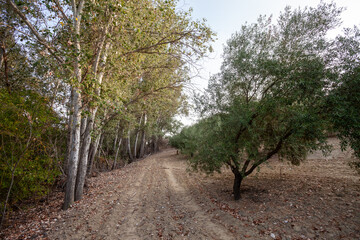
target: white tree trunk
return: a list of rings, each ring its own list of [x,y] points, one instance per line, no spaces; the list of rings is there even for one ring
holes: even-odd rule
[[[85,182],[86,177],[87,165],[88,158],[91,140],[91,134],[93,127],[95,117],[95,113],[92,113],[87,124],[86,131],[85,129],[83,142],[81,148],[81,152],[78,171],[77,176],[76,186],[75,193],[75,201],[77,201],[81,199],[83,194],[83,190]]]
[[[143,126],[144,124],[142,131],[142,138],[140,146],[140,150],[139,157],[141,158],[143,157],[145,153],[146,137],[145,126],[147,122],[147,116],[145,112],[144,115],[144,122]]]
[[[70,155],[68,161],[68,169],[67,180],[64,203],[63,208],[65,210],[69,208],[73,204],[74,200],[75,192],[75,188],[79,158],[80,145],[81,111],[81,95],[79,87],[73,87],[72,96],[73,94],[72,102],[73,110],[72,117],[73,119],[71,127],[71,138]],[[80,26],[82,10],[84,5],[84,0],[79,0],[78,6],[74,0],[72,2],[74,32],[73,34],[76,52],[76,56],[74,66],[74,75],[76,79],[80,84],[81,80],[82,74],[80,63],[81,59],[81,48],[79,36],[80,36]]]
[[[89,154],[87,175],[90,176],[91,176],[93,169],[94,162],[95,156],[96,156],[100,141],[102,134],[102,132],[99,132],[93,144],[93,145],[92,149],[91,154]]]
[[[80,159],[79,163],[79,167],[76,184],[75,199],[76,201],[82,199],[83,191],[85,183],[87,169],[89,152],[91,141],[91,134],[93,130],[95,118],[97,113],[98,107],[94,107],[96,108],[90,109],[90,115],[88,118],[86,129],[84,133],[83,142],[82,142]],[[104,50],[103,49],[107,32],[105,29],[101,42],[100,47],[97,54],[96,60],[93,66],[93,71],[94,77],[98,79],[98,84],[101,86],[104,74],[104,70],[98,75],[97,72],[100,60],[101,55],[101,64],[103,68],[106,63],[107,55],[109,46],[111,44],[107,43]],[[96,95],[100,96],[100,88],[95,91]]]
[[[81,136],[81,142],[82,142],[84,138],[84,134],[87,127],[88,121],[88,117],[86,116],[84,117],[82,117],[81,122],[81,128],[80,132]]]
[[[116,133],[114,141],[113,150],[115,152],[117,148],[118,139],[120,124],[120,122],[118,122],[116,129]]]
[[[81,95],[75,87],[73,93],[73,107],[74,105],[73,112],[73,121],[71,127],[71,138],[70,155],[68,160],[67,173],[67,181],[65,193],[65,197],[63,209],[65,210],[69,208],[73,204],[74,200],[75,186],[79,159],[80,143],[80,133],[81,113],[80,109],[81,103]]]
[[[122,136],[124,131],[124,129],[123,129],[120,136],[119,137],[119,142],[118,142],[116,151],[115,158],[113,164],[112,169],[115,169],[116,168],[117,160],[120,150],[123,138]]]
[[[134,147],[134,153],[133,155],[135,159],[136,159],[138,155],[137,152],[137,148],[139,135],[141,126],[142,120],[143,115],[142,114],[139,122],[139,125],[136,135]]]

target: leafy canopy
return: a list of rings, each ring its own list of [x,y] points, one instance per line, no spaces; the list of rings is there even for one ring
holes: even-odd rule
[[[325,37],[328,31],[340,24],[339,14],[343,11],[333,4],[321,3],[318,7],[292,10],[289,6],[281,14],[276,24],[272,23],[271,19],[261,15],[256,23],[243,25],[239,31],[232,35],[224,49],[224,59],[220,73],[212,77],[204,94],[197,96],[197,105],[204,118],[193,126],[184,130],[174,138],[176,146],[195,155],[190,160],[193,168],[204,170],[209,173],[217,171],[225,164],[231,167],[238,185],[234,184],[234,193],[240,187],[241,179],[252,173],[255,169],[275,155],[298,165],[306,156],[309,151],[321,150],[326,154],[330,149],[326,142],[328,131],[333,130],[332,125],[338,128],[342,118],[341,111],[352,110],[347,122],[353,126],[346,132],[344,124],[341,133],[347,140],[351,141],[350,134],[357,126],[356,117],[358,113],[353,103],[357,95],[349,97],[344,94],[354,84],[357,77],[357,67],[344,71],[355,64],[349,62],[349,57],[345,54],[343,69],[334,68],[337,57],[333,50],[337,49],[338,53],[345,52],[339,49],[346,43],[338,42],[339,46]],[[334,114],[340,117],[334,121],[330,114],[335,112],[329,106],[329,96],[333,96],[332,103],[339,108]],[[356,49],[347,47],[348,52]],[[353,133],[354,138],[359,139]]]

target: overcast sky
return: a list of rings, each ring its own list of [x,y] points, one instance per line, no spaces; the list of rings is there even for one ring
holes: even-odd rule
[[[233,0],[179,0],[178,7],[185,10],[191,7],[193,11],[192,15],[194,19],[201,19],[205,18],[209,27],[217,34],[217,40],[212,44],[214,51],[209,58],[203,60],[199,63],[202,69],[200,73],[200,77],[196,78],[192,81],[194,86],[200,90],[206,87],[209,76],[219,72],[220,67],[222,60],[221,58],[223,47],[232,34],[240,29],[241,25],[247,22],[252,23],[256,22],[259,15],[273,16],[273,19],[276,19],[281,11],[287,6],[291,6],[293,8],[309,6],[317,6],[321,0]],[[351,27],[355,25],[360,26],[360,0],[334,0],[338,7],[345,7],[346,9],[341,16],[343,23],[342,27],[335,32],[340,33],[343,27]],[[188,124],[194,121],[194,118],[181,118],[181,120],[184,124]],[[322,2],[331,2],[330,0],[326,0]]]

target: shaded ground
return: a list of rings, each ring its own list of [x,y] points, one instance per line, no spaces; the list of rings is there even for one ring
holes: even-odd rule
[[[186,163],[184,157],[177,155],[175,150],[167,149],[162,152],[113,172],[103,174],[90,180],[88,192],[82,201],[66,212],[58,210],[61,204],[59,200],[50,201],[51,205],[40,206],[32,212],[33,216],[32,221],[21,222],[6,231],[7,239],[24,239],[28,237],[36,239],[206,239],[360,239],[360,180],[346,164],[350,156],[336,150],[327,160],[315,153],[300,167],[291,166],[273,159],[269,166],[261,168],[262,172],[243,181],[242,200],[233,202],[231,192],[233,177],[230,171],[226,169],[222,175],[205,176],[199,173],[190,173],[186,171]]]

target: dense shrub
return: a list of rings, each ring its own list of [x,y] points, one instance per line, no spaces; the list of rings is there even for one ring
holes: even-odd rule
[[[10,189],[9,201],[10,205],[22,200],[34,197],[40,197],[46,194],[60,172],[58,166],[55,154],[57,146],[50,137],[55,138],[61,133],[61,128],[58,119],[52,110],[48,106],[48,101],[36,93],[29,91],[24,91],[11,94],[3,90],[0,94],[0,133],[1,140],[0,143],[0,170],[1,174],[0,183],[0,200],[2,207],[7,197]]]

